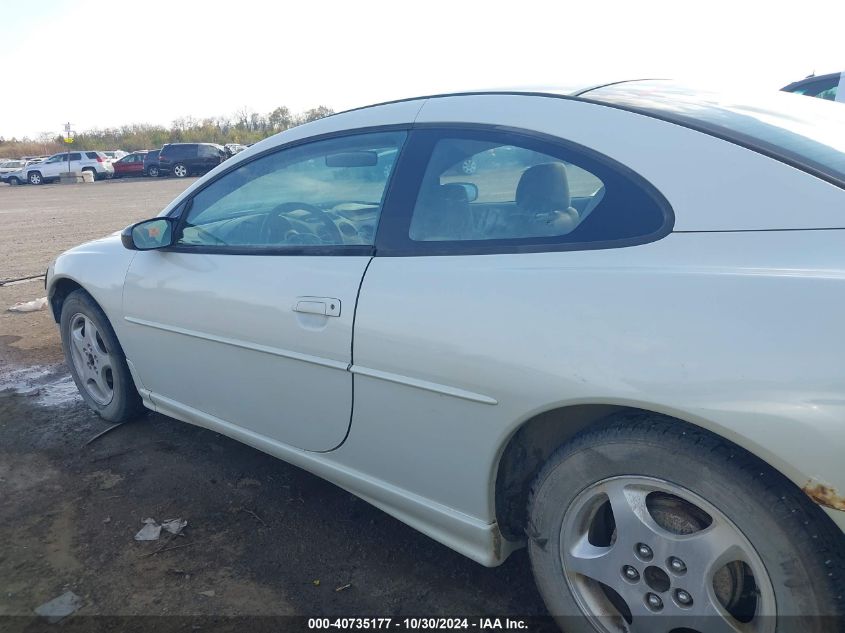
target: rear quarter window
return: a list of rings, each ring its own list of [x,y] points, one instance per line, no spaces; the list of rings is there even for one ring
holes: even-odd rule
[[[482,129],[415,129],[396,182],[397,195],[390,207],[401,211],[385,215],[377,246],[381,255],[470,254],[575,250],[628,246],[657,240],[670,232],[674,219],[670,205],[652,185],[626,167],[587,148],[559,139],[529,132]]]

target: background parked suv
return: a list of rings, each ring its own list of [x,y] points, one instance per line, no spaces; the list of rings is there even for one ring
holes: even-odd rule
[[[222,146],[209,143],[175,143],[163,145],[158,158],[158,165],[160,172],[171,173],[177,177],[185,177],[191,174],[200,174],[209,171],[227,158],[227,154]]]
[[[21,172],[28,182],[35,185],[57,180],[62,173],[70,171],[84,172],[88,171],[93,172],[95,179],[110,178],[114,172],[112,164],[102,152],[92,151],[77,151],[69,153],[63,152],[52,156],[41,163],[29,165]]]
[[[148,151],[144,157],[143,164],[143,174],[152,177],[159,177],[159,165],[158,161],[160,150],[158,149]]]

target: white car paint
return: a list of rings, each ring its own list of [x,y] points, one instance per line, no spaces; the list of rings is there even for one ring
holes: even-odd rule
[[[70,250],[57,260],[47,279],[51,296],[60,280],[72,280],[88,290],[108,316],[122,344],[144,403],[156,411],[230,436],[331,480],[485,566],[500,564],[520,542],[503,539],[497,524],[495,491],[498,462],[508,441],[523,423],[545,412],[586,405],[632,406],[673,416],[716,432],[761,457],[800,487],[815,480],[845,491],[841,454],[845,441],[845,340],[839,334],[845,311],[845,234],[842,228],[845,190],[771,157],[676,124],[598,104],[552,97],[477,94],[406,101],[353,111],[297,127],[255,145],[200,178],[161,213],[166,215],[210,179],[272,147],[337,131],[389,124],[486,123],[535,131],[582,144],[624,164],[653,184],[675,209],[674,232],[650,244],[611,249],[467,256],[290,258],[127,251],[115,236]],[[304,296],[336,297],[343,307],[339,319],[292,312],[295,301]],[[840,528],[845,528],[843,512],[824,508]]]

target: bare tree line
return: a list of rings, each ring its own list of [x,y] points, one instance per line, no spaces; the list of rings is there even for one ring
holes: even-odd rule
[[[116,128],[94,129],[76,134],[72,147],[77,149],[96,150],[122,149],[127,151],[158,148],[165,143],[180,142],[202,142],[250,144],[286,129],[333,114],[332,109],[322,105],[299,113],[293,113],[287,106],[281,106],[266,114],[256,112],[247,107],[241,108],[231,115],[198,119],[191,116],[181,117],[174,120],[170,127],[146,124],[131,124]],[[44,131],[34,139],[28,137],[5,139],[0,136],[0,157],[8,158],[32,155],[46,155],[68,150],[68,145],[64,143],[62,135]]]

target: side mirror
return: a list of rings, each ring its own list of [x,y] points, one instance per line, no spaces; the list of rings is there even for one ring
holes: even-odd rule
[[[121,240],[124,247],[130,250],[152,250],[164,248],[172,245],[174,241],[176,218],[162,217],[147,220],[131,225],[122,231]]]

